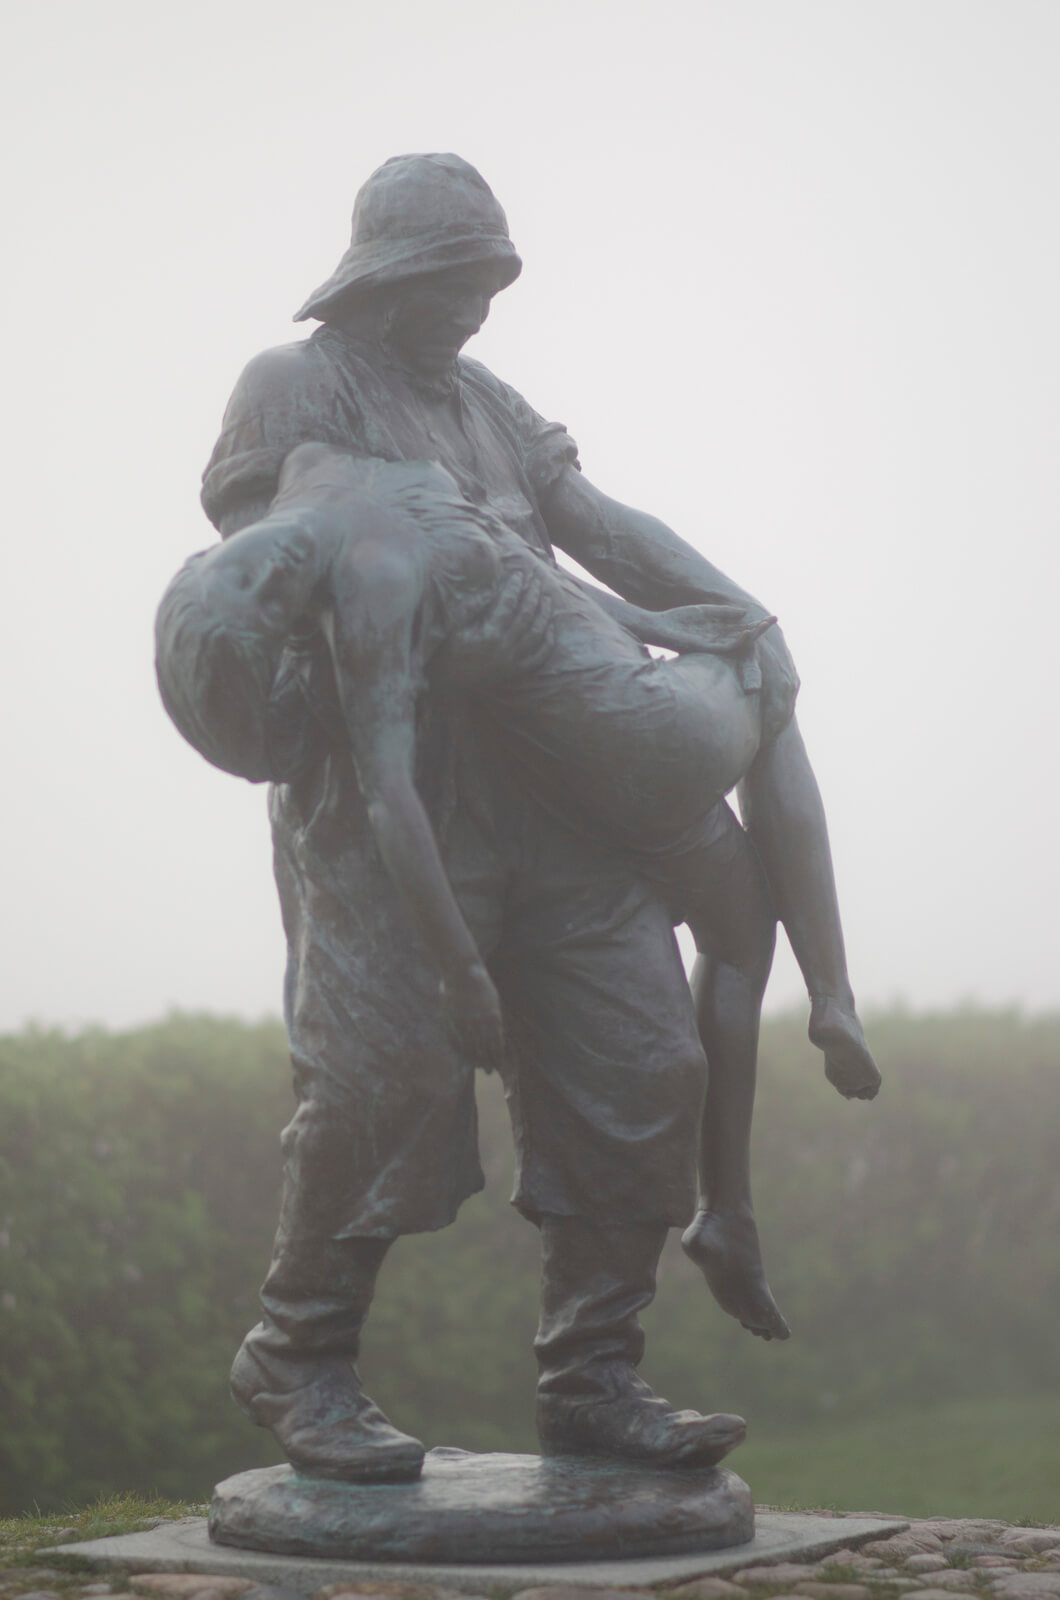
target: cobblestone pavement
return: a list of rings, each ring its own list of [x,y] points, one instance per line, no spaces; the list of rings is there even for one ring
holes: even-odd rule
[[[907,1531],[833,1553],[822,1559],[743,1567],[725,1577],[708,1575],[665,1590],[607,1589],[569,1584],[532,1587],[517,1593],[511,1600],[658,1600],[671,1595],[677,1600],[959,1600],[1060,1600],[1060,1528],[1026,1527],[988,1519],[927,1519],[913,1522]],[[116,1600],[306,1600],[288,1589],[261,1586],[249,1579],[209,1574],[143,1574],[100,1581],[97,1576],[29,1564],[0,1570],[0,1600],[82,1600],[82,1596]],[[359,1587],[334,1582],[317,1590],[312,1600],[450,1600],[454,1589],[414,1584],[364,1581]]]

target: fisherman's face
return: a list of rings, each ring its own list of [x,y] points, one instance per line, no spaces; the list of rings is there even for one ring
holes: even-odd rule
[[[438,376],[449,370],[463,346],[479,329],[486,319],[492,297],[499,287],[495,270],[487,265],[459,268],[411,281],[397,291],[389,309],[386,325],[386,340],[409,365],[427,375]]]

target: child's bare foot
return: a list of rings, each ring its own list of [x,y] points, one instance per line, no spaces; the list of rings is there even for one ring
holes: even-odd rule
[[[701,1209],[681,1238],[682,1249],[704,1274],[708,1287],[721,1308],[755,1335],[767,1340],[790,1338],[790,1330],[775,1302],[765,1277],[756,1226],[753,1217],[742,1214],[713,1212]]]
[[[825,1053],[825,1075],[843,1097],[867,1100],[874,1099],[881,1085],[881,1076],[871,1054],[860,1022],[852,1006],[846,1006],[831,996],[818,995],[812,998],[809,1037],[812,1043]]]

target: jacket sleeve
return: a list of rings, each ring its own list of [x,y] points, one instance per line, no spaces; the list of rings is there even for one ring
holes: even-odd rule
[[[568,465],[579,467],[577,444],[562,423],[548,420],[540,414],[514,389],[478,362],[466,357],[461,359],[461,370],[505,428],[515,448],[529,484],[537,497],[544,493]]]
[[[356,453],[363,451],[363,423],[350,385],[344,385],[325,349],[311,340],[265,351],[251,361],[240,376],[224,414],[220,435],[203,475],[202,504],[211,522],[220,530],[226,515],[239,505],[273,497],[285,457],[299,444],[313,441]]]

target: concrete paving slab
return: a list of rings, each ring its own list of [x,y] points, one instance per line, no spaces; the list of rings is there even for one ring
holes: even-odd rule
[[[885,1518],[764,1512],[757,1514],[755,1538],[741,1546],[705,1554],[632,1560],[515,1565],[429,1565],[355,1562],[269,1555],[210,1543],[205,1517],[167,1523],[147,1532],[66,1545],[41,1553],[42,1560],[75,1557],[99,1573],[196,1572],[237,1576],[310,1594],[323,1584],[370,1579],[437,1585],[476,1595],[495,1590],[508,1593],[543,1584],[572,1584],[608,1588],[669,1587],[709,1573],[723,1574],[743,1567],[796,1559],[809,1560],[905,1529],[909,1523]]]

